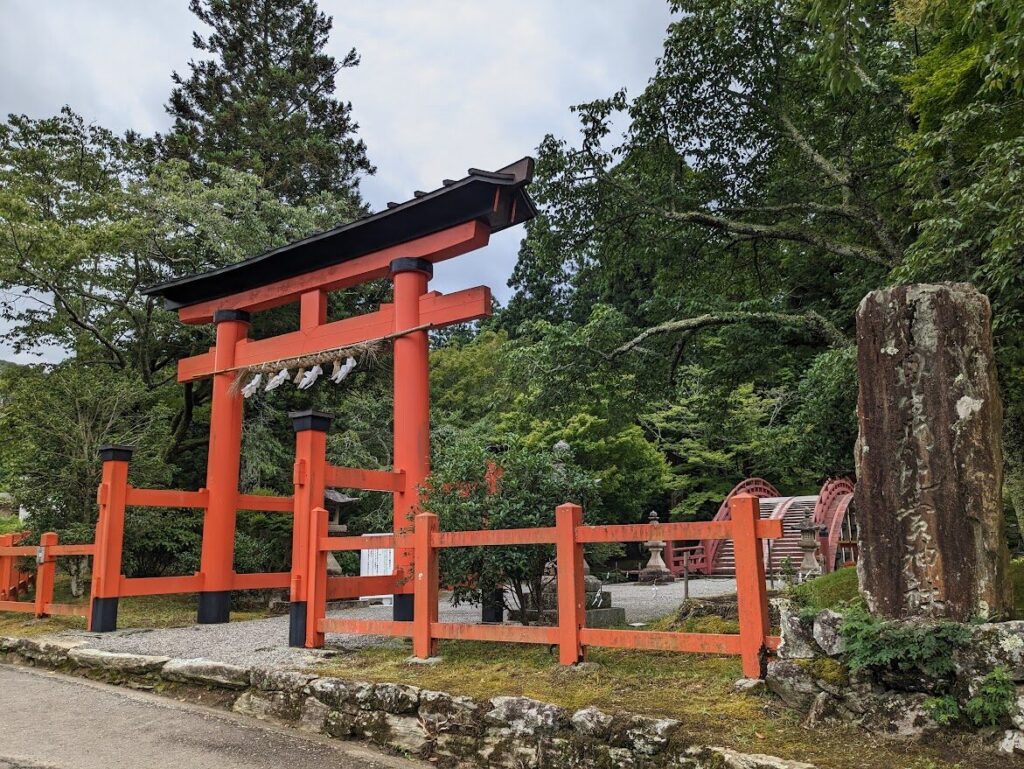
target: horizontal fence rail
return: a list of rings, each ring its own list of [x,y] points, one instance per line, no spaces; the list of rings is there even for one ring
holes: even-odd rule
[[[16,563],[19,558],[31,557],[35,559],[37,567],[33,578],[18,580],[24,587],[4,592],[5,597],[12,598],[27,588],[30,582],[34,582],[35,593],[33,601],[0,600],[0,611],[31,613],[38,618],[50,616],[88,616],[89,605],[66,604],[53,602],[56,570],[56,558],[61,557],[80,557],[93,556],[95,549],[93,544],[78,544],[60,545],[58,534],[54,532],[42,533],[39,546],[0,544],[0,584],[12,585],[14,573],[24,574]],[[8,535],[0,539],[0,543],[10,543],[23,540],[28,533]]]
[[[558,506],[554,527],[473,531],[440,532],[436,516],[425,512],[416,517],[412,535],[369,537],[326,537],[327,513],[323,508],[312,509],[308,527],[308,576],[306,612],[301,634],[292,634],[308,647],[321,647],[326,632],[412,637],[414,657],[427,658],[435,654],[437,640],[446,639],[557,645],[560,664],[574,664],[585,659],[587,647],[600,647],[741,656],[745,676],[762,677],[767,654],[778,646],[778,639],[770,636],[762,541],[783,537],[781,520],[760,520],[757,497],[738,493],[729,499],[729,519],[708,522],[587,526],[582,523],[583,508],[572,504]],[[662,540],[733,539],[735,552],[740,626],[738,635],[586,628],[583,545],[592,543]],[[556,545],[558,625],[549,626],[485,625],[438,622],[438,552],[445,548],[536,545]],[[414,615],[412,622],[326,618],[326,602],[331,595],[326,578],[327,552],[385,548],[410,547],[416,559],[413,577]]]

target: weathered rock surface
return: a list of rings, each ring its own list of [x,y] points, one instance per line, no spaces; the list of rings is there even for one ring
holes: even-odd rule
[[[760,754],[744,754],[725,748],[710,748],[722,758],[724,769],[816,769],[813,765],[802,762],[786,760],[771,756]]]
[[[569,725],[568,715],[564,708],[523,697],[495,697],[490,700],[491,708],[484,716],[485,723],[509,729],[516,735],[533,736],[540,734],[553,734]]]
[[[352,681],[287,670],[243,668],[203,659],[172,659],[108,653],[44,641],[0,638],[7,660],[64,667],[68,661],[80,667],[108,667],[125,675],[114,678],[129,686],[152,683],[155,677],[220,691],[216,701],[239,713],[342,739],[363,739],[401,753],[420,756],[443,766],[473,766],[518,769],[528,766],[562,766],[580,769],[647,769],[655,765],[673,769],[815,769],[810,764],[733,751],[722,747],[693,747],[679,722],[624,713],[608,714],[590,706],[571,714],[563,708],[523,697],[497,697],[484,704],[465,697],[398,684]]]
[[[143,674],[155,672],[162,668],[170,659],[170,657],[110,652],[88,648],[73,648],[68,651],[68,657],[72,662],[81,667],[111,670],[131,674]]]
[[[813,623],[803,621],[791,601],[783,599],[773,601],[779,611],[779,618],[781,633],[781,641],[778,651],[778,656],[782,659],[810,659],[815,656],[815,652],[812,631]]]
[[[845,649],[845,641],[841,635],[840,630],[843,619],[841,614],[827,609],[818,613],[814,619],[812,629],[812,636],[819,648],[827,655],[834,656],[841,654]]]
[[[189,683],[194,683],[241,689],[247,688],[250,684],[250,669],[238,666],[201,658],[193,659],[173,659],[162,667],[161,675],[168,680]]]
[[[954,665],[958,676],[968,678],[982,676],[997,667],[1005,667],[1015,681],[1024,681],[1024,620],[999,623],[990,623],[968,626],[971,634],[970,640],[954,653]]]
[[[862,591],[872,611],[888,617],[946,617],[957,620],[1008,616],[1012,605],[1002,504],[1001,403],[996,378],[991,335],[991,312],[987,298],[967,284],[906,285],[869,293],[857,311],[858,372],[859,378],[856,508],[860,527],[859,577]]]
[[[803,711],[807,710],[821,691],[808,667],[792,660],[776,660],[768,662],[766,681],[768,689],[782,699],[788,706]]]

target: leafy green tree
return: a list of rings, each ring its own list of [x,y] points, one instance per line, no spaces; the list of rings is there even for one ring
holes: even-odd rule
[[[483,433],[471,431],[456,431],[440,436],[434,451],[433,470],[427,482],[423,507],[438,516],[440,529],[447,531],[541,527],[554,526],[555,508],[566,501],[582,504],[586,512],[596,486],[593,478],[574,463],[571,451],[533,448],[511,436],[498,455],[493,453],[491,439]],[[455,585],[455,601],[478,602],[503,586],[512,592],[513,608],[525,624],[527,610],[539,610],[546,565],[554,556],[553,546],[531,545],[510,547],[450,548],[442,551],[440,565],[442,583]],[[504,471],[495,489],[490,486],[487,476],[490,463],[496,463]]]
[[[311,0],[190,0],[190,11],[212,31],[207,36],[193,33],[193,45],[203,56],[189,63],[190,75],[173,74],[175,86],[166,110],[175,119],[173,130],[162,139],[168,155],[188,160],[203,177],[216,175],[216,164],[259,176],[267,190],[280,199],[297,204],[325,192],[358,204],[358,177],[373,171],[349,103],[333,97],[339,73],[360,63],[354,48],[339,62],[325,51],[333,21]]]

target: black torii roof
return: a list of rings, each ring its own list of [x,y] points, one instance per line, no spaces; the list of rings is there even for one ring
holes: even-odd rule
[[[162,297],[167,308],[173,310],[258,287],[343,262],[474,220],[485,221],[493,232],[527,221],[537,214],[536,208],[525,187],[533,177],[534,159],[526,157],[495,172],[469,168],[467,176],[457,181],[445,180],[442,187],[428,193],[416,192],[413,198],[400,204],[389,203],[386,209],[357,220],[215,270],[162,283],[143,290],[142,294]],[[504,189],[512,194],[501,196],[501,202],[495,211],[495,192]]]

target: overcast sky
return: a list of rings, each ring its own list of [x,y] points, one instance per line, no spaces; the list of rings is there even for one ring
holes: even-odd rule
[[[383,2],[320,0],[320,7],[335,19],[329,49],[339,59],[354,45],[362,56],[361,66],[343,72],[337,85],[340,97],[350,100],[377,174],[363,181],[363,195],[376,211],[390,200],[405,201],[415,189],[433,190],[443,178],[460,178],[470,166],[494,170],[532,152],[546,132],[570,138],[577,129],[570,105],[609,95],[621,86],[636,95],[651,74],[670,17],[666,0],[523,0],[510,4],[465,0],[390,0]],[[130,127],[145,134],[165,129],[170,122],[164,110],[172,69],[184,73],[193,54],[191,33],[198,23],[187,9],[188,0],[3,0],[4,24],[0,25],[0,112],[49,117],[66,103],[89,120],[120,132]],[[496,235],[487,249],[438,266],[432,287],[445,292],[487,283],[503,303],[510,294],[507,284],[523,232],[520,226]],[[0,358],[28,361],[39,358],[16,356],[0,341]]]

